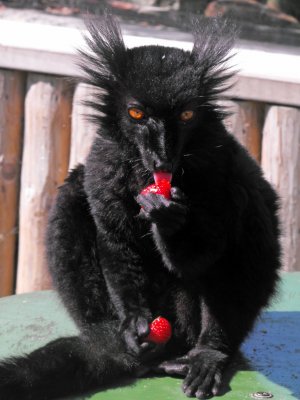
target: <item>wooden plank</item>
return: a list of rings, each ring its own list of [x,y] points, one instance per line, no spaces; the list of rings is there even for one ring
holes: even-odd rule
[[[25,75],[21,72],[4,70],[0,70],[0,177],[0,296],[5,296],[13,293],[15,263],[17,227],[20,163],[23,125]]]
[[[35,74],[30,74],[28,78],[27,92],[25,104],[25,125],[23,159],[21,180],[20,217],[20,229],[19,254],[17,280],[17,293],[27,292],[49,288],[51,284],[45,260],[44,237],[48,214],[56,194],[57,188],[63,181],[67,173],[69,161],[69,155],[71,124],[72,91],[70,85],[60,78]]]
[[[230,117],[225,120],[226,127],[239,141],[242,145],[246,147],[254,159],[259,163],[261,156],[261,141],[265,106],[261,103],[246,101],[241,101],[231,102],[223,103],[228,106],[228,111],[233,113]]]
[[[71,141],[70,160],[69,169],[73,168],[79,163],[84,163],[87,155],[89,151],[93,140],[96,134],[96,126],[87,119],[88,115],[91,115],[92,111],[88,107],[83,104],[83,101],[90,100],[93,95],[94,90],[92,87],[82,83],[80,83],[76,88],[74,93],[72,115],[72,132]]]
[[[262,166],[266,177],[274,186],[280,194],[282,207],[280,214],[283,232],[282,241],[284,270],[289,271],[300,270],[300,189],[300,109],[295,108],[271,106],[268,110],[263,133],[262,160]]]
[[[235,84],[226,92],[226,96],[239,99],[244,99],[262,102],[267,102],[272,104],[276,104],[296,106],[300,106],[300,82],[296,80],[293,82],[289,82],[283,79],[272,79],[266,76],[260,77],[249,75],[245,72],[244,74],[238,73],[236,78],[234,80]],[[272,68],[271,61],[269,67]],[[283,59],[284,55],[282,55]]]
[[[234,130],[235,130],[237,115],[239,111],[238,103],[235,101],[228,99],[224,100],[218,101],[218,103],[222,108],[222,109],[230,114],[229,116],[225,118],[224,123],[226,128],[229,132],[235,136],[236,136]]]

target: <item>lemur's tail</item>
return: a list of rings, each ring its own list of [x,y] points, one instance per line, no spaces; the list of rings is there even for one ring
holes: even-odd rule
[[[26,356],[7,359],[0,363],[0,399],[7,400],[42,400],[55,399],[70,395],[79,394],[94,390],[103,385],[111,384],[119,378],[133,375],[137,369],[137,362],[134,358],[124,351],[124,345],[114,337],[110,336],[110,343],[103,347],[103,340],[96,341],[89,337],[68,337],[55,340],[45,346],[34,351]]]

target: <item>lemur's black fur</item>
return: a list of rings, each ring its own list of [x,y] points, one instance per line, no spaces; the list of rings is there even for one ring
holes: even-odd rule
[[[88,83],[100,90],[91,104],[95,111],[94,120],[98,127],[98,133],[86,163],[74,169],[61,187],[50,217],[47,235],[47,258],[56,289],[80,330],[80,336],[58,339],[24,357],[5,360],[0,364],[0,398],[7,400],[42,400],[77,394],[115,382],[124,376],[136,376],[152,369],[168,374],[184,375],[183,390],[187,395],[203,399],[219,393],[225,367],[252,327],[255,319],[274,293],[280,265],[279,229],[277,215],[277,197],[256,163],[226,130],[223,123],[224,113],[215,103],[231,75],[225,66],[232,41],[225,25],[217,22],[196,26],[193,52],[158,46],[148,46],[126,49],[118,25],[111,16],[107,15],[98,21],[90,23],[88,41],[90,51],[85,54],[82,66]],[[173,336],[166,346],[152,345],[143,341],[149,330],[148,323],[160,315],[168,319],[173,326]],[[154,170],[168,170],[173,173],[171,201],[153,194],[139,195],[142,189],[152,183]],[[144,113],[143,119],[133,120],[127,109],[134,106]],[[193,111],[193,118],[186,122],[181,120],[182,111]]]

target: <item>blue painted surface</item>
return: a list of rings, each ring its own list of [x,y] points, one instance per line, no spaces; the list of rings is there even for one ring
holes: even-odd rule
[[[250,368],[258,372],[270,381],[280,386],[288,389],[289,393],[297,399],[300,399],[300,311],[268,311],[263,313],[256,326],[254,331],[242,347],[242,351],[249,363]]]

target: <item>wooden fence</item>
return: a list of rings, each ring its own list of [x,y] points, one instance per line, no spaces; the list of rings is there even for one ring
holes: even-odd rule
[[[44,235],[48,213],[56,194],[57,186],[62,183],[70,168],[84,160],[95,133],[95,128],[84,117],[87,111],[81,101],[89,97],[91,89],[81,83],[75,88],[61,77],[1,69],[0,74],[0,233],[0,292],[2,296],[13,293],[16,281],[16,293],[50,288],[51,284],[45,260]],[[231,131],[261,165],[266,176],[280,193],[282,200],[281,218],[283,227],[284,269],[292,271],[300,268],[300,248],[299,244],[300,216],[300,109],[291,107],[271,105],[252,101],[235,101],[229,100],[225,103],[235,113],[225,121]]]
[[[74,49],[80,47],[81,35],[76,27],[58,26],[49,22],[33,24],[31,12],[28,16],[29,21],[2,20],[0,26],[0,296],[50,288],[51,284],[45,260],[44,237],[48,213],[57,192],[57,186],[62,183],[68,172],[76,163],[84,161],[96,130],[83,116],[88,113],[81,100],[89,98],[92,89],[82,84],[74,87],[60,75],[74,75]],[[228,92],[229,99],[224,102],[235,113],[225,121],[229,129],[261,165],[267,178],[278,191],[281,197],[282,244],[284,249],[283,268],[287,271],[300,270],[300,54],[287,53],[281,49],[270,49],[269,44],[267,49],[260,50],[250,47],[239,49],[237,65],[240,69],[236,86]],[[127,47],[154,43],[179,47],[189,50],[192,46],[191,38],[183,37],[179,39],[138,36],[135,32],[126,36]],[[43,37],[42,49],[39,37]]]

